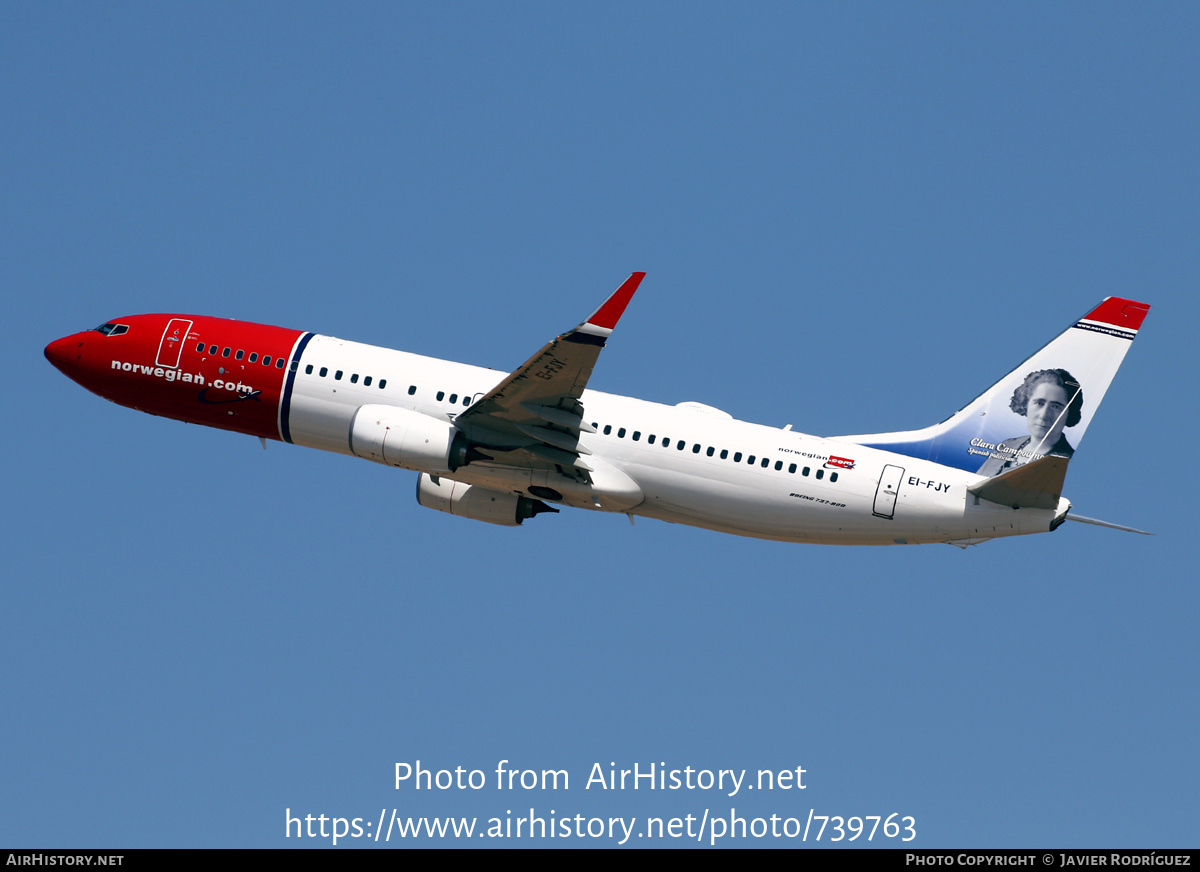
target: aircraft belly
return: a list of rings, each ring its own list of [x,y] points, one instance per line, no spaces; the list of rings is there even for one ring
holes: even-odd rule
[[[890,518],[875,514],[875,478],[870,472],[842,473],[839,485],[819,487],[811,480],[795,479],[782,486],[774,484],[772,475],[748,475],[743,471],[730,481],[645,466],[630,470],[646,490],[646,502],[636,509],[638,515],[720,531],[781,541],[833,544],[917,544],[980,537],[992,538],[1030,532],[1027,511],[1015,512],[1005,507],[983,508],[968,517],[964,487],[926,488],[912,484],[905,475]],[[1041,518],[1035,523],[1041,531],[1047,529],[1052,513],[1048,513],[1043,526]]]
[[[782,541],[821,543],[837,536],[840,526],[849,523],[850,505],[823,490],[798,486],[796,491],[772,484],[770,475],[740,473],[735,480],[706,478],[645,466],[631,471],[646,491],[646,501],[635,510],[638,515],[720,531]],[[812,490],[818,497],[800,492]]]

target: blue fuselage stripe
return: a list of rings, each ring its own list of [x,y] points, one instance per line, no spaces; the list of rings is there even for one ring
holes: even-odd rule
[[[311,332],[304,334],[297,346],[289,367],[283,395],[281,399],[280,429],[282,438],[285,442],[292,443],[290,432],[290,406],[294,385],[299,369],[299,364],[306,346],[315,334]]]

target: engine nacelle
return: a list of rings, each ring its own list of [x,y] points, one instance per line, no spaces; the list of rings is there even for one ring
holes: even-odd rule
[[[466,518],[504,526],[520,526],[525,519],[544,512],[558,512],[558,510],[531,498],[470,485],[440,477],[436,482],[429,474],[422,473],[417,480],[417,502],[422,506]]]
[[[454,464],[451,457],[456,438],[462,436],[450,423],[413,411],[386,405],[363,405],[357,410],[350,426],[350,446],[353,453],[361,458],[395,467],[424,471],[440,472],[452,470],[463,464]]]

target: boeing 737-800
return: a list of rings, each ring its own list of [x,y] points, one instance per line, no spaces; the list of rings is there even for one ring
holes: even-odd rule
[[[1076,516],[1061,492],[1067,466],[1149,308],[1143,303],[1110,297],[948,420],[923,430],[828,438],[744,422],[696,401],[671,406],[587,389],[600,352],[645,274],[633,273],[587,320],[550,342],[511,374],[295,330],[211,317],[151,313],[121,318],[50,343],[44,354],[62,373],[112,402],[160,416],[336,452],[418,472],[417,499],[422,506],[489,523],[512,526],[561,506],[635,515],[751,537],[806,543],[883,545],[941,542],[963,546],[999,537],[1051,531],[1069,519],[1116,526]]]

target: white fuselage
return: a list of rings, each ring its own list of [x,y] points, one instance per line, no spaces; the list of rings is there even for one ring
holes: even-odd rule
[[[597,485],[593,494],[567,494],[563,502],[577,507],[625,513],[764,539],[823,544],[907,544],[969,541],[1047,531],[1068,505],[1064,499],[1057,510],[1010,508],[973,497],[965,489],[982,477],[946,466],[872,448],[744,422],[695,404],[671,406],[589,390],[582,394],[584,417],[598,432],[581,434],[580,444],[589,450]],[[508,373],[317,335],[307,344],[300,359],[286,423],[293,443],[353,455],[349,435],[356,411],[364,405],[388,405],[448,422],[500,383]],[[459,468],[451,477],[468,484],[519,494],[538,481],[538,472],[489,465],[485,460]]]

